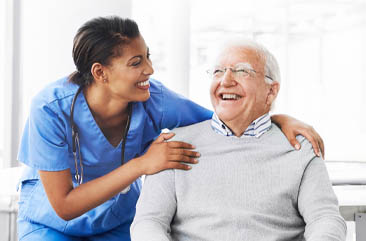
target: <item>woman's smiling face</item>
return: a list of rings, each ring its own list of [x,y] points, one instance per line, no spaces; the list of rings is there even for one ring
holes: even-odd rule
[[[112,59],[106,68],[106,74],[108,78],[108,86],[110,90],[110,94],[115,98],[120,98],[124,101],[130,102],[135,101],[145,101],[150,97],[149,86],[150,88],[149,78],[154,72],[151,61],[149,57],[150,54],[148,49],[142,36],[140,36],[130,40],[130,42],[122,47],[122,55]]]

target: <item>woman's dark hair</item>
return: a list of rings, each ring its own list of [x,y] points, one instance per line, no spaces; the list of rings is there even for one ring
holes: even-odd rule
[[[91,68],[93,64],[97,62],[103,65],[108,65],[111,59],[122,55],[122,49],[123,45],[128,44],[130,40],[140,36],[138,25],[133,20],[125,18],[125,19],[115,16],[109,17],[101,17],[93,19],[87,22],[78,30],[73,42],[73,50],[72,55],[77,70],[69,76],[68,80],[81,86],[90,84],[93,80],[93,77],[91,73]]]

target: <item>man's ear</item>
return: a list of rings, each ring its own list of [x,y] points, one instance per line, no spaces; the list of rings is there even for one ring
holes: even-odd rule
[[[280,86],[279,82],[275,81],[274,82],[270,84],[270,86],[267,97],[266,104],[270,106],[271,106],[277,96],[278,92],[279,92]]]
[[[91,73],[94,78],[95,81],[102,84],[103,83],[107,82],[108,79],[105,71],[105,67],[101,64],[99,63],[94,63],[91,68]]]

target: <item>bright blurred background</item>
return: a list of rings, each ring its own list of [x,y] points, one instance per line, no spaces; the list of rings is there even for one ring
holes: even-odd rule
[[[174,90],[181,93],[207,108],[211,108],[208,92],[210,81],[205,72],[215,53],[218,43],[228,38],[243,37],[254,39],[262,43],[275,54],[280,64],[282,79],[281,89],[274,112],[288,114],[314,126],[324,139],[326,146],[326,159],[334,161],[366,161],[365,141],[366,129],[366,63],[364,59],[366,52],[366,2],[362,0],[260,0],[224,1],[148,0],[109,0],[103,1],[91,0],[67,1],[17,0],[2,0],[1,4],[0,47],[0,91],[0,167],[16,165],[16,156],[19,140],[24,123],[27,117],[31,98],[45,85],[72,72],[74,67],[71,55],[72,41],[77,29],[86,21],[97,16],[116,15],[132,18],[136,20],[145,39],[150,48],[155,72],[153,77],[158,79]]]
[[[264,44],[277,58],[280,63],[282,82],[274,113],[284,113],[295,117],[313,126],[323,138],[326,146],[326,158],[331,176],[344,180],[355,178],[362,183],[366,176],[366,148],[364,139],[366,135],[366,42],[366,0],[224,0],[191,0],[104,0],[62,0],[1,0],[0,5],[0,148],[0,169],[18,166],[17,152],[23,127],[27,117],[31,98],[47,84],[69,74],[75,69],[71,55],[73,37],[80,26],[89,19],[99,16],[116,15],[133,18],[139,24],[140,30],[150,49],[155,73],[153,77],[159,80],[172,89],[188,97],[207,108],[211,108],[208,91],[210,81],[205,72],[211,62],[219,43],[226,39],[237,37],[251,38]],[[363,197],[356,195],[351,200],[364,201]],[[0,188],[4,188],[8,184],[1,182]]]

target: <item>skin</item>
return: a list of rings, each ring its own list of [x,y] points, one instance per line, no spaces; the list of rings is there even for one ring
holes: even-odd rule
[[[233,67],[239,63],[249,63],[257,73],[249,75],[247,79],[241,81],[235,80],[233,73],[229,68],[221,79],[213,79],[210,89],[210,96],[212,104],[219,117],[233,132],[237,136],[241,136],[247,128],[251,122],[269,111],[270,107],[277,95],[280,86],[278,82],[267,84],[264,80],[264,60],[252,50],[236,46],[228,46],[219,56],[216,65],[226,67]],[[310,141],[317,156],[324,156],[324,144],[322,139],[313,127],[286,115],[271,115],[272,121],[278,125],[286,136],[294,148],[298,150],[302,148],[296,138],[297,135],[302,135]],[[237,94],[243,97],[237,101],[223,101],[221,97],[222,93],[233,94]]]
[[[195,164],[199,155],[191,144],[176,141],[165,142],[173,137],[174,133],[160,135],[150,146],[148,150],[144,155],[133,159],[109,173],[101,177],[80,185],[75,188],[73,187],[71,174],[69,169],[55,172],[45,171],[39,171],[40,177],[48,198],[53,208],[60,217],[65,220],[70,220],[81,215],[103,203],[120,192],[142,175],[150,175],[166,169],[177,169],[188,170],[192,168],[186,163]],[[148,49],[143,38],[140,35],[122,48],[122,56],[112,59],[108,65],[93,63],[91,70],[94,80],[91,85],[84,88],[84,94],[90,109],[99,127],[112,146],[116,146],[120,143],[126,124],[128,103],[132,101],[146,101],[150,96],[148,87],[138,87],[139,83],[146,81],[154,71],[149,58]],[[287,129],[287,135],[292,135],[306,125],[290,117],[280,115],[276,117],[276,123]],[[305,133],[314,138],[314,132]],[[286,124],[291,123],[292,127]]]
[[[233,46],[224,50],[222,54],[219,57],[218,66],[232,67],[239,63],[248,63],[258,73],[252,73],[244,79],[236,79],[232,71],[229,68],[221,78],[214,78],[211,85],[210,94],[212,104],[218,116],[233,132],[237,136],[241,136],[250,124],[256,119],[268,112],[273,101],[276,97],[279,89],[279,82],[274,82],[268,85],[264,80],[264,67],[265,63],[263,59],[258,56],[254,50],[242,47]],[[226,100],[222,98],[222,94],[235,94],[241,97],[236,100]]]
[[[299,150],[301,147],[300,143],[297,141],[296,136],[299,135],[303,135],[311,143],[313,148],[316,155],[325,159],[325,150],[324,143],[322,139],[312,126],[306,124],[290,116],[281,114],[282,115],[272,115],[271,120],[277,124],[285,135],[291,144],[295,149]]]
[[[199,153],[191,150],[195,147],[185,142],[165,142],[173,137],[173,133],[160,135],[151,145],[148,150],[143,156],[133,159],[106,175],[73,188],[71,174],[69,169],[55,172],[45,171],[39,171],[41,180],[49,200],[56,213],[64,220],[70,220],[81,215],[103,203],[120,192],[142,175],[154,174],[165,169],[179,169],[188,170],[192,167],[181,162],[196,164]],[[99,63],[94,63],[91,70],[95,81],[83,91],[90,109],[98,125],[106,137],[113,146],[117,146],[122,138],[122,134],[126,124],[128,103],[132,101],[146,101],[150,96],[149,90],[138,87],[138,83],[147,80],[153,72],[146,45],[142,37],[137,37],[122,49],[123,55],[112,60],[108,66],[104,66]]]
[[[113,59],[108,66],[104,66],[99,63],[93,63],[91,70],[95,80],[91,86],[85,89],[84,93],[89,106],[95,119],[103,133],[113,146],[117,146],[121,140],[127,119],[127,106],[129,102],[136,101],[145,101],[151,96],[147,85],[147,89],[142,89],[138,87],[138,83],[147,81],[154,72],[151,61],[148,57],[149,53],[143,38],[139,37],[123,48],[122,52],[123,56]]]

